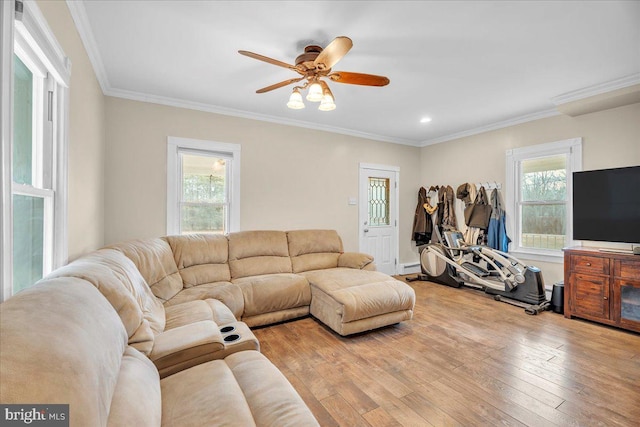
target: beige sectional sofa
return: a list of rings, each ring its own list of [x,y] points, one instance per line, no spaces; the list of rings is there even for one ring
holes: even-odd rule
[[[127,342],[129,333],[114,308],[95,287],[76,277],[61,277],[46,280],[16,295],[0,305],[0,401],[5,404],[69,404],[70,426],[177,426],[181,427],[220,426],[318,426],[317,421],[288,381],[262,354],[254,350],[239,351],[223,358],[202,363],[161,379],[155,366],[148,358]]]
[[[318,425],[310,412],[288,382],[259,351],[259,343],[249,328],[311,315],[343,336],[411,319],[416,295],[408,285],[375,270],[372,258],[366,254],[344,253],[340,236],[333,230],[299,230],[295,231],[250,231],[221,235],[172,236],[126,242],[98,250],[58,269],[32,288],[22,292],[0,305],[2,336],[0,350],[0,400],[4,403],[70,403],[72,425],[235,425]],[[45,378],[44,383],[33,384],[30,378]]]

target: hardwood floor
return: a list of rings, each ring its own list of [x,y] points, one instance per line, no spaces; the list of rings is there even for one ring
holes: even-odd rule
[[[254,330],[261,344],[262,351],[286,376],[306,402],[322,426],[486,426],[503,425],[536,426],[640,426],[640,335],[580,320],[570,320],[550,311],[536,316],[525,315],[523,309],[494,301],[490,296],[468,289],[455,289],[427,282],[411,282],[417,297],[413,321],[349,337],[340,337],[310,317]]]

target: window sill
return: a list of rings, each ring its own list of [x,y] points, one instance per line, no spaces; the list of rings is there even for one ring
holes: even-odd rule
[[[509,251],[509,254],[517,258],[525,260],[539,261],[543,262],[554,263],[560,264],[564,262],[564,255],[563,251],[551,252],[544,251],[546,252],[531,250],[532,251],[520,249],[521,250],[517,250]]]

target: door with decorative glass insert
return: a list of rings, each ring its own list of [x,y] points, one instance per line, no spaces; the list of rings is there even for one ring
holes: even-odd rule
[[[398,169],[394,167],[376,166],[360,167],[360,211],[359,215],[360,251],[372,255],[378,271],[390,274],[396,274],[397,270],[398,247],[397,240],[397,179]]]

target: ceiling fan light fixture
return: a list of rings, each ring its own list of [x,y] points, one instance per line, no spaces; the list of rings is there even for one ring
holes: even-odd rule
[[[305,106],[302,99],[302,96],[297,88],[295,89],[294,89],[291,95],[287,104],[287,107],[291,109],[301,109],[305,108]]]
[[[315,102],[320,102],[323,98],[323,90],[321,85],[316,81],[309,86],[308,92],[306,98],[308,101]]]
[[[322,99],[320,105],[318,109],[321,111],[331,111],[335,109],[336,105],[333,98],[330,94],[325,94]]]
[[[258,89],[255,93],[265,93],[297,82],[304,81],[301,85],[295,87],[287,104],[288,108],[295,109],[301,109],[305,108],[300,91],[308,89],[306,99],[311,102],[320,102],[319,111],[331,111],[336,108],[335,99],[327,83],[322,79],[327,79],[337,83],[367,86],[385,86],[389,84],[389,80],[386,76],[340,71],[331,71],[334,65],[344,57],[352,47],[353,43],[350,38],[343,36],[338,36],[324,48],[314,45],[305,47],[304,53],[297,57],[294,65],[248,51],[238,50],[239,54],[293,71],[301,76],[286,80]]]

